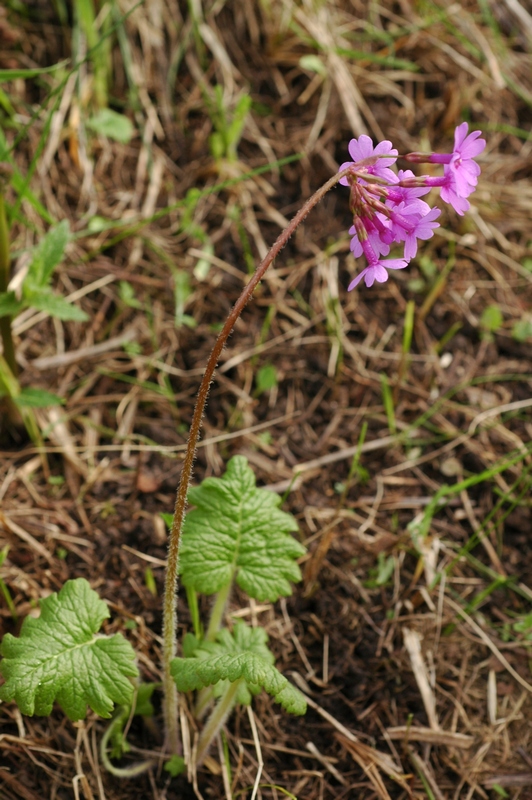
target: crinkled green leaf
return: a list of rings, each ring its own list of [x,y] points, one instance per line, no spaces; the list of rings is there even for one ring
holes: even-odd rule
[[[251,628],[242,622],[237,622],[233,635],[226,629],[221,630],[215,642],[203,642],[196,651],[195,658],[173,658],[171,669],[178,691],[189,691],[215,685],[222,681],[234,682],[244,679],[236,701],[242,704],[250,704],[252,694],[256,694],[263,688],[290,713],[301,715],[306,712],[306,702],[304,697],[273,665],[274,658],[266,644],[268,637],[263,628]]]
[[[268,638],[266,631],[262,627],[252,628],[241,621],[237,621],[232,634],[228,629],[222,629],[217,635],[215,642],[198,640],[192,634],[184,636],[183,647],[183,653],[186,658],[195,657],[201,660],[209,659],[216,655],[235,654],[243,652],[252,652],[264,659],[267,663],[273,665],[275,660],[267,644]],[[236,700],[237,704],[248,705],[251,701],[251,696],[257,694],[261,691],[261,685],[242,682],[238,690]],[[228,687],[228,681],[219,681],[213,688],[214,697],[220,697],[225,693]]]
[[[86,580],[82,578],[68,581],[58,594],[54,593],[41,602],[41,613],[38,618],[28,617],[24,620],[19,638],[6,634],[0,648],[1,655],[0,670],[6,681],[0,688],[0,701],[15,701],[24,715],[49,715],[56,699],[70,719],[77,720],[85,718],[87,705],[102,717],[111,717],[114,703],[123,704],[131,703],[134,687],[129,679],[138,675],[133,648],[120,633],[108,638],[98,633],[104,619],[109,617],[108,605],[101,600]]]
[[[195,656],[197,650],[201,643],[201,640],[192,633],[189,632],[184,635],[182,642],[182,649],[183,653],[186,658],[193,657]]]
[[[0,317],[11,316],[16,316],[24,306],[23,301],[18,300],[14,291],[0,293]]]
[[[54,293],[50,290],[33,291],[24,286],[24,295],[27,305],[65,321],[76,321],[83,322],[89,319],[88,315],[81,309],[69,302],[64,298]]]
[[[51,228],[43,238],[33,252],[26,279],[33,288],[45,288],[48,284],[55,268],[63,258],[66,246],[70,237],[69,225],[67,220],[64,220],[57,225]]]
[[[217,592],[234,578],[240,587],[250,596],[260,601],[276,601],[279,597],[291,594],[290,581],[295,582],[302,578],[296,559],[305,553],[305,548],[288,533],[299,529],[293,516],[280,510],[280,497],[272,492],[256,487],[254,473],[243,456],[236,456],[228,462],[227,471],[222,478],[206,478],[199,487],[189,489],[188,500],[196,508],[187,514],[184,525],[181,549],[181,572],[184,585],[193,587],[196,591],[211,594]]]

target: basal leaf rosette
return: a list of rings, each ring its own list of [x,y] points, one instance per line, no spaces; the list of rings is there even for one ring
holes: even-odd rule
[[[110,717],[115,704],[131,704],[134,688],[131,679],[138,677],[133,648],[120,633],[109,637],[98,633],[103,622],[109,615],[107,604],[101,600],[85,579],[68,580],[58,594],[54,593],[41,602],[41,613],[38,618],[28,617],[23,622],[19,638],[6,634],[0,648],[0,672],[6,680],[0,688],[0,700],[7,701],[15,700],[22,713],[31,716],[35,714],[45,716],[50,714],[55,700],[59,703],[69,718],[74,721],[85,718],[88,706],[102,717]]]
[[[290,713],[302,715],[306,712],[306,699],[273,665],[274,658],[267,646],[267,635],[263,628],[252,628],[240,621],[235,624],[234,634],[226,629],[220,630],[215,642],[204,641],[196,648],[194,658],[177,658],[172,660],[172,674],[179,691],[190,691],[216,685],[215,695],[220,695],[228,683],[240,682],[235,702],[247,705],[251,702],[251,696],[257,694],[263,688]]]
[[[188,513],[184,523],[181,548],[181,572],[184,585],[206,594],[212,594],[219,591],[233,580],[250,596],[260,601],[276,601],[279,597],[291,594],[291,582],[301,581],[301,572],[295,560],[306,552],[304,547],[289,534],[299,528],[293,516],[279,509],[281,498],[273,492],[256,487],[255,476],[244,456],[235,456],[228,463],[226,473],[220,478],[206,478],[199,487],[189,489],[188,500],[195,508]]]

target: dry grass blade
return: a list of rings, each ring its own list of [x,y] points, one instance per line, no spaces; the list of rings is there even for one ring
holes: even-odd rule
[[[369,779],[380,800],[392,800],[384,783],[383,775],[385,775],[400,785],[403,789],[407,789],[408,783],[407,778],[398,772],[390,770],[389,759],[385,756],[374,749],[360,742],[356,742],[346,738],[339,734],[335,734],[335,736],[349,752],[353,758],[360,766]]]
[[[422,655],[421,646],[421,636],[415,631],[407,628],[403,628],[403,637],[405,646],[411,661],[412,669],[419,689],[421,694],[424,706],[431,729],[439,731],[440,727],[438,721],[435,696],[429,681],[428,671]]]
[[[532,685],[522,678],[511,665],[501,652],[479,625],[457,604],[451,598],[447,597],[445,602],[450,605],[459,616],[463,618],[466,623],[481,639],[492,652],[504,667],[512,676],[527,692],[532,693]]]
[[[450,747],[456,747],[460,749],[468,749],[474,744],[474,737],[467,735],[449,731],[437,730],[430,728],[424,728],[417,726],[396,726],[398,727],[387,728],[386,732],[390,739],[394,740],[411,741],[439,745],[444,745]]]

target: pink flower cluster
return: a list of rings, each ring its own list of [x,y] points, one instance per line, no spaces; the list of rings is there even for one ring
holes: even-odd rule
[[[352,290],[364,277],[366,287],[371,287],[375,281],[382,283],[388,279],[388,269],[403,269],[417,253],[417,241],[431,238],[438,223],[439,209],[431,207],[420,198],[428,193],[432,187],[439,187],[442,200],[452,206],[462,216],[470,207],[467,198],[476,188],[480,167],[473,159],[482,152],[486,144],[478,130],[468,134],[468,125],[465,121],[455,129],[453,152],[448,154],[422,153],[411,153],[404,156],[405,160],[412,163],[443,163],[443,177],[426,176],[416,177],[411,170],[399,170],[395,172],[391,169],[398,157],[398,152],[387,139],[375,146],[366,134],[350,141],[348,150],[353,161],[342,163],[339,171],[350,170],[338,182],[350,188],[350,208],[353,214],[353,225],[348,232],[353,236],[350,247],[355,257],[365,255],[368,265],[349,285],[348,290]],[[403,258],[386,259],[392,244],[404,244]]]

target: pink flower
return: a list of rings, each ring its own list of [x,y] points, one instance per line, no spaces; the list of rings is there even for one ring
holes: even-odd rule
[[[451,171],[447,171],[443,177],[424,176],[421,180],[429,187],[440,187],[440,195],[443,201],[451,205],[460,216],[470,209],[470,203],[459,192],[456,183],[455,174]],[[474,187],[469,188],[468,195],[474,191]]]
[[[382,283],[388,281],[388,269],[403,269],[408,265],[408,261],[404,259],[387,259],[389,260],[377,261],[364,269],[348,286],[348,292],[356,287],[360,281],[364,278],[366,287],[370,288],[375,281]]]
[[[386,234],[390,234],[386,237],[391,243],[393,240],[391,233],[385,229],[384,223],[375,215],[373,220],[362,217],[361,220],[367,232],[367,239],[375,252],[379,255],[388,255],[390,248],[389,243],[385,241]],[[363,254],[364,250],[357,233],[356,226],[353,225],[349,230],[349,234],[353,237],[350,244],[350,248],[356,259]]]
[[[422,186],[415,186],[409,187],[400,185],[389,188],[387,192],[390,200],[395,203],[403,202],[407,205],[411,204],[414,200],[423,196],[430,192],[430,187]],[[399,169],[397,173],[398,181],[405,182],[409,179],[417,180],[412,170],[403,170]]]
[[[439,187],[442,200],[452,205],[458,214],[463,215],[470,207],[467,198],[475,189],[481,169],[473,159],[484,150],[486,144],[478,130],[468,134],[468,123],[463,123],[455,129],[453,152],[445,154],[423,153],[410,153],[402,157],[414,163],[432,162],[443,165],[443,176],[415,176],[411,170],[399,170],[397,174],[391,169],[398,156],[390,141],[386,140],[374,146],[370,137],[363,135],[349,142],[349,153],[353,161],[342,163],[340,171],[348,170],[348,174],[338,181],[350,189],[350,209],[353,215],[353,225],[348,232],[353,236],[349,247],[356,258],[365,255],[368,266],[352,280],[347,289],[351,290],[364,280],[367,287],[387,281],[389,269],[404,269],[417,254],[418,240],[430,240],[439,224],[440,210],[429,206],[421,197],[429,192],[431,187]],[[404,243],[403,258],[387,259],[392,243]]]
[[[344,162],[340,167],[340,172],[351,165],[360,172],[366,172],[374,176],[379,177],[389,182],[393,183],[397,182],[397,176],[389,167],[397,161],[398,151],[394,149],[391,142],[387,140],[382,141],[374,147],[372,140],[369,136],[363,134],[357,139],[352,139],[348,146],[349,153],[353,160],[352,162]],[[358,167],[358,163],[377,156],[375,163]],[[340,178],[339,183],[346,186],[351,185],[347,177]],[[384,155],[388,155],[391,157],[379,157]]]
[[[472,160],[484,150],[486,143],[484,139],[479,139],[481,131],[475,131],[467,135],[469,125],[465,122],[456,128],[453,154],[450,163],[444,167],[444,175],[451,173],[454,177],[456,192],[461,197],[467,197],[474,189],[477,184],[477,180],[481,170],[477,163]]]
[[[486,143],[484,139],[479,139],[482,131],[473,131],[468,136],[468,123],[464,122],[455,129],[454,140],[454,148],[452,154],[431,154],[427,161],[444,164],[444,176],[452,175],[454,183],[454,190],[459,197],[466,197],[470,195],[477,184],[477,180],[481,170],[477,163],[473,159],[484,150]]]
[[[443,179],[445,182],[441,188],[440,195],[443,201],[451,205],[458,214],[463,216],[465,212],[469,210],[470,204],[468,200],[458,192],[454,175],[451,171],[445,175]],[[467,194],[469,194],[474,190],[473,186]]]
[[[432,208],[415,223],[407,233],[405,240],[405,244],[404,255],[407,260],[415,257],[417,253],[417,239],[428,240],[433,236],[435,228],[439,227],[439,223],[435,221],[441,212],[440,209]]]

